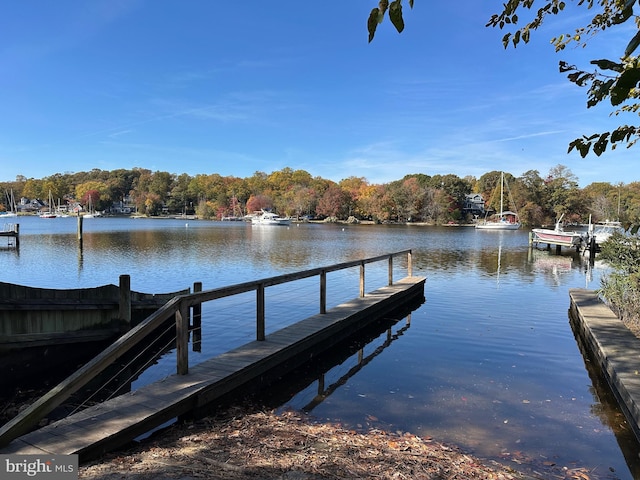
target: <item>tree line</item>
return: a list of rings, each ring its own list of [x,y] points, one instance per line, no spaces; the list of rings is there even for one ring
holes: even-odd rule
[[[436,224],[473,222],[475,216],[465,206],[466,195],[477,193],[481,195],[488,211],[499,211],[500,171],[490,171],[477,178],[471,176],[410,174],[401,179],[382,184],[372,184],[363,177],[348,177],[337,182],[312,175],[304,170],[287,168],[269,173],[257,171],[252,176],[244,178],[214,174],[177,174],[140,168],[111,170],[94,169],[84,172],[55,174],[41,179],[18,176],[14,182],[0,182],[0,187],[6,192],[12,191],[15,198],[48,199],[49,194],[62,205],[76,203],[86,207],[90,201],[96,210],[108,211],[115,205],[130,205],[137,213],[152,216],[167,214],[186,214],[205,219],[220,219],[226,216],[239,216],[263,209],[271,209],[282,215],[294,216],[329,217],[344,221],[350,217],[381,222],[422,222]],[[530,170],[517,177],[504,172],[509,195],[505,195],[504,208],[517,211],[524,225],[533,226],[552,223],[563,213],[567,221],[578,222],[612,220],[635,223],[640,217],[640,182],[613,184],[599,181],[579,189],[578,178],[566,166],[558,165],[543,176],[536,170]],[[0,209],[7,209],[7,198]]]

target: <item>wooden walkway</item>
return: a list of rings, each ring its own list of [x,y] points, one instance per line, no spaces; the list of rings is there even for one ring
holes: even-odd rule
[[[640,341],[598,297],[597,292],[584,289],[570,289],[571,304],[570,309],[572,322],[590,353],[598,364],[637,438],[640,439]]]
[[[109,451],[117,448],[172,419],[204,406],[239,387],[273,374],[278,376],[304,363],[314,354],[330,347],[336,338],[342,338],[361,329],[382,316],[411,301],[424,298],[424,278],[411,276],[328,310],[266,336],[265,340],[252,342],[190,368],[188,375],[171,375],[160,381],[87,409],[18,438],[1,450],[1,454],[78,454],[81,462],[98,457]]]

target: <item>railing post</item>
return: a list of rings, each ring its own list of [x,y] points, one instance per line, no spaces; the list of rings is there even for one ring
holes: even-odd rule
[[[411,277],[413,276],[412,271],[413,270],[412,263],[412,252],[410,249],[407,253],[407,264],[408,276]]]
[[[189,367],[188,350],[189,326],[189,308],[186,303],[183,301],[179,303],[179,308],[176,312],[175,318],[176,322],[176,344],[177,366],[177,375],[187,375]]]
[[[389,255],[388,262],[388,285],[393,285],[393,255]]]
[[[132,318],[131,307],[130,275],[120,275],[119,280],[119,317],[121,324],[121,328],[127,331],[131,329],[131,322]]]
[[[326,270],[322,270],[320,274],[320,314],[326,314]]]
[[[192,306],[192,319],[193,343],[192,348],[194,352],[201,352],[202,328],[201,320],[202,318],[202,306],[200,302]],[[193,293],[202,292],[202,282],[194,282],[193,289]]]
[[[257,287],[256,294],[256,310],[257,314],[256,323],[256,339],[259,341],[265,341],[265,288],[264,283],[260,283]]]
[[[359,291],[360,297],[364,297],[365,295],[365,263],[361,261],[360,268],[360,272]]]

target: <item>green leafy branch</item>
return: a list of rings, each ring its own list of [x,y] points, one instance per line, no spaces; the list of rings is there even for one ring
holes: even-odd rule
[[[639,113],[640,105],[634,101],[639,98],[640,70],[639,58],[632,55],[640,45],[640,19],[634,15],[634,6],[639,2],[631,0],[577,0],[575,4],[591,9],[597,6],[599,10],[587,25],[576,29],[574,33],[562,34],[550,40],[557,52],[563,50],[572,42],[584,48],[587,44],[588,40],[600,32],[629,21],[634,21],[637,31],[628,43],[618,62],[604,58],[589,62],[596,67],[595,71],[584,71],[563,61],[559,61],[560,73],[566,73],[570,81],[581,87],[588,87],[587,98],[587,109],[592,107],[607,99],[616,109],[611,114],[617,116],[623,113]],[[620,142],[625,142],[628,148],[634,145],[640,137],[640,127],[624,125],[612,131],[578,138],[570,143],[568,153],[575,149],[584,157],[592,150],[599,157],[609,146],[613,151]],[[540,27],[548,15],[556,15],[565,10],[566,4],[563,0],[549,0],[535,12],[532,19],[526,24],[503,36],[502,43],[506,49],[511,44],[514,48],[522,42],[529,43],[531,31]],[[520,20],[517,13],[523,9],[533,11],[534,0],[508,0],[500,14],[494,14],[486,25],[502,29],[517,25]]]
[[[371,42],[374,38],[376,32],[377,26],[383,22],[387,10],[391,22],[400,34],[404,29],[404,21],[402,13],[402,0],[395,0],[390,3],[388,0],[380,0],[378,6],[372,9],[368,18],[367,25],[369,34],[368,41]],[[413,8],[414,0],[408,0],[410,8]]]

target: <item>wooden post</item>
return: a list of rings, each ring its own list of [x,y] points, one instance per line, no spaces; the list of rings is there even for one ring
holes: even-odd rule
[[[393,257],[394,256],[390,255],[388,261],[388,285],[393,285]]]
[[[359,287],[359,291],[360,297],[364,297],[365,295],[365,265],[363,261],[360,265],[360,274]]]
[[[592,265],[595,260],[595,258],[597,250],[597,244],[595,234],[590,237],[589,245],[589,249],[590,261]]]
[[[180,302],[179,308],[176,313],[175,317],[176,321],[176,344],[177,366],[177,375],[187,375],[189,367],[188,349],[189,327],[189,309],[185,302]]]
[[[413,275],[412,255],[412,251],[410,249],[407,254],[407,268],[408,272],[407,273],[408,277],[412,277]]]
[[[326,314],[326,271],[322,270],[320,274],[320,314]]]
[[[200,302],[192,307],[192,311],[193,319],[192,317],[193,343],[192,348],[194,352],[201,352],[202,328],[201,319],[202,321],[202,307]],[[202,291],[202,282],[195,282],[193,286],[193,291],[194,293]]]
[[[82,242],[83,238],[83,218],[78,212],[77,229],[77,238],[79,242]]]
[[[265,341],[265,288],[264,283],[260,283],[257,287],[256,294],[256,299],[257,303],[256,308],[257,312],[256,327],[256,339],[259,341]]]
[[[120,275],[119,280],[119,317],[122,331],[127,331],[131,329],[132,314],[131,311],[131,298],[130,275]]]
[[[324,394],[325,384],[325,374],[321,373],[318,379],[318,384],[317,395],[320,396]]]

